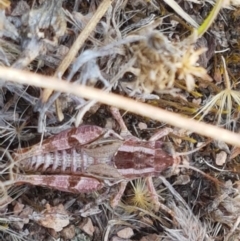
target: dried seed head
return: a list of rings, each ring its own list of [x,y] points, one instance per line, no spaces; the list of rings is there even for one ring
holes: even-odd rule
[[[197,39],[194,33],[188,38],[180,42],[172,42],[167,39],[168,38],[158,31],[152,31],[145,40],[139,42],[131,47],[132,52],[136,60],[134,67],[136,71],[134,73],[137,77],[136,84],[136,88],[141,90],[146,93],[150,93],[154,91],[160,92],[165,89],[173,88],[174,82],[179,79],[185,80],[189,92],[194,89],[195,77],[198,77],[209,80],[211,79],[207,74],[207,70],[202,67],[199,67],[197,62],[200,55],[206,51],[205,47],[195,51],[193,44]]]
[[[181,80],[185,80],[188,90],[190,91],[194,89],[195,80],[194,77],[199,77],[206,80],[211,80],[210,76],[207,75],[207,70],[203,68],[198,66],[197,62],[199,58],[199,56],[205,52],[206,50],[207,49],[203,48],[196,50],[195,51],[193,46],[190,46],[183,54],[182,58],[181,59],[177,64],[176,62],[177,72],[177,78]]]
[[[148,189],[147,188],[145,179],[138,179],[136,180],[131,182],[133,194],[129,197],[128,201],[127,201],[131,206],[136,207],[149,211],[153,210],[154,206],[153,202],[152,204],[152,199],[151,194],[150,194]]]

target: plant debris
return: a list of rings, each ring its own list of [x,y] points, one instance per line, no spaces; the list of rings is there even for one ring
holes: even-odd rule
[[[45,227],[54,229],[57,232],[61,231],[63,228],[69,224],[69,217],[63,206],[61,204],[56,207],[52,207],[48,204],[46,204],[46,209],[40,214],[34,213],[31,215],[31,219],[37,222],[41,225]]]
[[[26,85],[9,81],[6,77],[0,79],[0,235],[0,240],[87,240],[114,240],[209,241],[214,240],[225,241],[238,240],[240,233],[240,192],[239,177],[240,169],[240,146],[233,146],[221,140],[213,140],[200,134],[201,130],[190,131],[162,122],[120,110],[122,118],[114,119],[111,114],[113,107],[100,104],[97,100],[56,91],[56,85],[46,89],[36,88],[29,79]],[[240,133],[239,119],[240,103],[239,81],[240,17],[239,1],[181,0],[149,0],[128,1],[116,0],[86,1],[46,0],[30,1],[22,0],[18,1],[0,0],[0,66],[39,74],[58,78],[77,86],[93,87],[104,93],[113,93],[171,112],[199,121]],[[84,143],[75,132],[71,134],[69,129],[83,124],[91,127],[96,125],[105,132]],[[143,160],[152,168],[151,159],[164,156],[163,166],[171,159],[168,169],[158,166],[161,172],[152,179],[148,174],[139,172]],[[108,165],[105,160],[110,152],[112,158],[128,161],[128,166],[137,161],[128,180],[120,171],[121,165]],[[91,164],[84,174],[76,175],[71,169],[79,169],[80,163],[84,166],[86,155],[94,163],[97,158],[105,161],[97,165]],[[42,159],[36,169],[41,171],[27,170],[22,163],[32,157]],[[124,159],[119,153],[125,138],[127,142]],[[70,186],[84,192],[68,193]],[[57,144],[64,155],[60,156],[58,150],[52,151]],[[51,151],[41,149],[47,142]],[[130,134],[138,138],[138,142],[128,138]],[[67,137],[70,144],[69,149],[64,148]],[[58,176],[58,182],[52,183],[54,175]],[[79,148],[84,151],[70,153]],[[34,182],[42,186],[27,185]],[[81,162],[70,159],[78,157]],[[59,140],[53,138],[60,133]],[[151,148],[140,143],[148,143]]]

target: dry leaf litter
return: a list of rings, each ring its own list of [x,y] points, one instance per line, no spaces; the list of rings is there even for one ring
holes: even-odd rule
[[[56,72],[65,56],[71,49],[79,34],[86,28],[103,1],[70,1],[60,0],[18,1],[0,0],[0,65],[62,78],[66,81],[98,88],[104,91],[117,93],[182,115],[226,128],[239,133],[239,113],[240,97],[239,86],[240,34],[238,1],[225,1],[225,6],[206,34],[200,39],[193,28],[201,24],[212,8],[214,1],[176,1],[144,0],[132,1],[116,0],[112,1],[105,14],[88,34],[80,49],[68,65],[67,71]],[[14,163],[7,158],[10,152],[19,148],[33,145],[72,126],[82,124],[92,124],[120,131],[112,118],[108,108],[94,101],[63,93],[59,93],[9,82],[1,78],[0,107],[1,174],[0,225],[0,240],[85,240],[142,240],[183,241],[240,240],[239,218],[240,212],[239,157],[240,149],[184,130],[172,127],[171,132],[162,139],[173,144],[179,162],[153,181],[163,207],[158,211],[154,210],[144,178],[130,181],[119,205],[113,209],[108,202],[117,191],[116,184],[107,190],[90,193],[71,194],[47,188],[26,185],[18,186],[14,185]],[[124,121],[132,134],[142,139],[147,139],[167,124],[121,111]],[[174,11],[171,4],[178,4],[178,12]]]

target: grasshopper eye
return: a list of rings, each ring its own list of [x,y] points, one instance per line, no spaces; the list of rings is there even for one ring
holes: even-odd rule
[[[170,156],[174,156],[175,152],[175,150],[172,143],[170,142],[163,142],[165,143],[161,143],[161,149],[165,152]]]

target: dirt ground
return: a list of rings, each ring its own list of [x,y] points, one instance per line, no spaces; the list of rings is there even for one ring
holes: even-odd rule
[[[0,151],[1,155],[0,172],[0,240],[93,241],[105,240],[118,241],[161,241],[240,241],[240,192],[239,171],[240,165],[239,116],[240,96],[239,87],[240,33],[238,1],[186,0],[140,0],[136,1],[118,0],[87,1],[81,0],[22,0],[18,1],[0,0]]]

